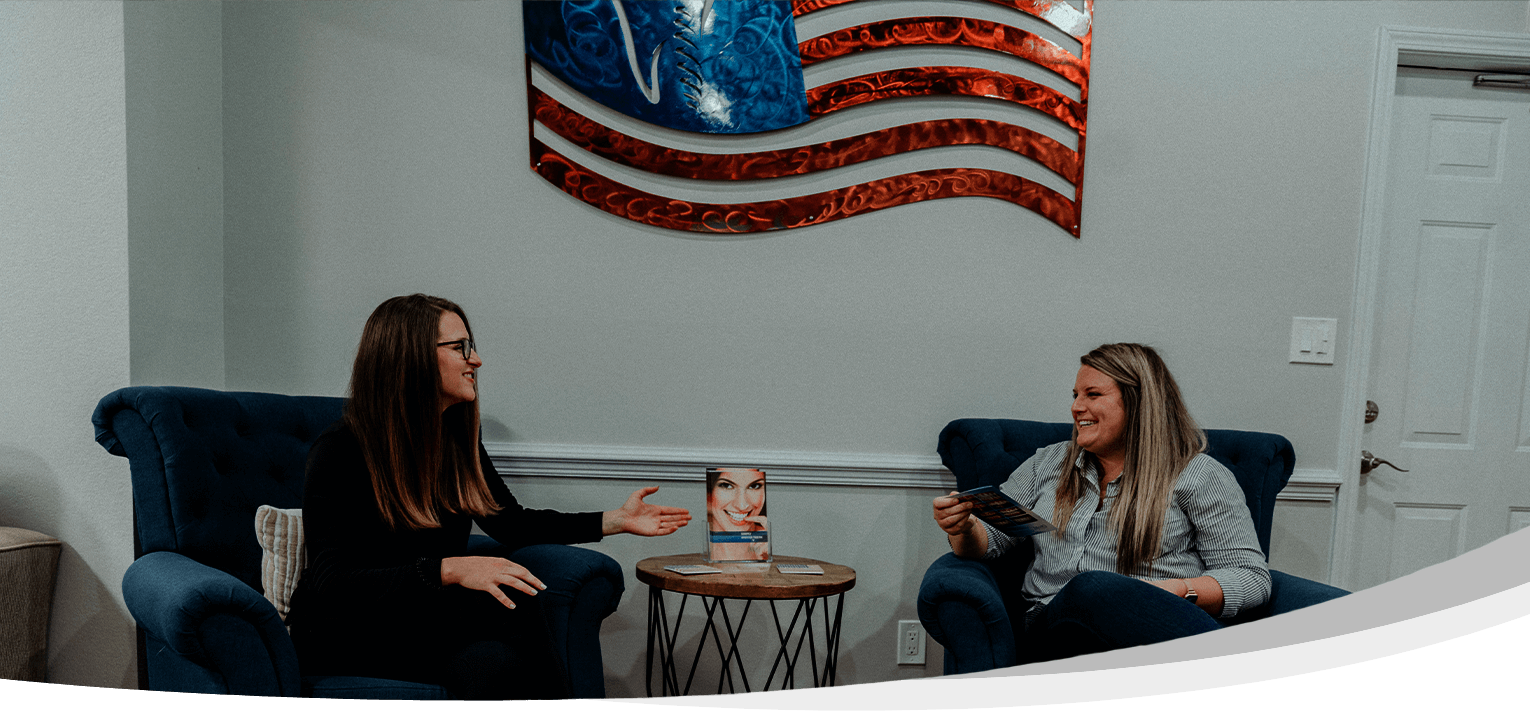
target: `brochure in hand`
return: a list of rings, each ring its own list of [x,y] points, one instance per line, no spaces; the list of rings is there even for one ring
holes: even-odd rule
[[[974,505],[973,514],[994,528],[1012,537],[1021,537],[1030,536],[1055,530],[1055,527],[1039,515],[1023,506],[994,486],[984,486],[959,493],[958,497],[970,500]]]

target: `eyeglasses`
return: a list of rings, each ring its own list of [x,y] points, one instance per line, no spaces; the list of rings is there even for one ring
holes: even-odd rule
[[[464,360],[470,360],[471,354],[476,348],[476,344],[472,338],[446,342],[441,342],[436,345],[439,347],[444,347],[448,346],[452,347],[461,354]]]

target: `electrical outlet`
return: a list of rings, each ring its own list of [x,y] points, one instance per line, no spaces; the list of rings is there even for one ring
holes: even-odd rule
[[[917,620],[900,620],[898,624],[897,657],[896,664],[925,665],[925,647],[926,643],[925,634],[922,624]]]

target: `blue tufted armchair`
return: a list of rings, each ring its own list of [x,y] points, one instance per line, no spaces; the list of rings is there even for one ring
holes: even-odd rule
[[[918,615],[928,634],[945,648],[944,674],[963,674],[1017,665],[1029,651],[1023,650],[1023,626],[1010,615],[1020,616],[1020,586],[1032,557],[1028,543],[994,561],[967,560],[947,552],[926,570],[917,601]],[[1072,424],[1003,419],[968,418],[951,421],[939,435],[938,454],[957,480],[959,490],[1002,484],[1017,467],[1042,447],[1070,439]],[[1262,551],[1268,556],[1275,500],[1290,478],[1294,467],[1294,449],[1288,440],[1276,434],[1208,429],[1208,454],[1229,468],[1243,489]],[[1239,614],[1239,622],[1287,612],[1348,594],[1339,588],[1272,570],[1272,595],[1265,604]]]
[[[130,387],[110,393],[99,402],[92,417],[97,442],[113,454],[129,458],[135,523],[135,560],[123,577],[123,595],[140,631],[140,681],[153,690],[251,695],[394,699],[448,699],[452,696],[439,686],[365,677],[302,674],[293,645],[275,608],[261,593],[261,551],[255,539],[254,517],[258,506],[301,507],[306,456],[313,440],[341,414],[343,399],[170,387]],[[523,548],[509,556],[544,580],[548,623],[571,677],[575,698],[604,697],[604,678],[599,639],[600,622],[615,610],[624,586],[619,564],[602,553],[574,546],[540,545]],[[480,555],[500,548],[494,540],[475,535],[470,548]]]

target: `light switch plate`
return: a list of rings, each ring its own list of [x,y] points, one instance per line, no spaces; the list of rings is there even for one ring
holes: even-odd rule
[[[1337,331],[1337,319],[1323,318],[1293,317],[1290,348],[1289,363],[1323,364],[1330,365],[1334,363],[1333,355]]]

